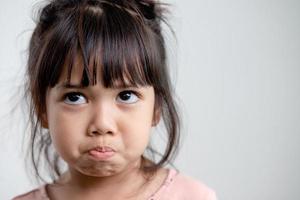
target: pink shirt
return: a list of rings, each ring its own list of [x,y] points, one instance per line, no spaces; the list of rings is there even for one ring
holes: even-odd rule
[[[215,200],[217,199],[214,191],[202,183],[191,178],[183,175],[172,169],[170,169],[167,177],[164,182],[158,190],[147,199],[150,200]],[[16,197],[12,200],[50,200],[47,194],[46,189],[46,185],[19,196]]]

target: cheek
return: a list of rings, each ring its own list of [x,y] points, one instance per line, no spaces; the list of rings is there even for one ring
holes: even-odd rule
[[[60,110],[53,109],[49,112],[48,117],[48,122],[50,134],[54,147],[61,157],[67,160],[70,155],[75,156],[79,155],[78,149],[80,142],[84,136],[84,132],[82,124],[83,122],[78,120],[78,118],[74,115],[65,112],[60,109]]]
[[[149,143],[150,133],[149,129],[139,128],[135,126],[135,129],[129,129],[129,127],[127,127],[127,130],[122,133],[122,137],[123,143],[125,150],[124,152],[130,160],[132,158],[137,158],[144,154],[144,152]]]
[[[123,138],[123,140],[125,147],[129,150],[137,152],[143,153],[148,144],[150,136],[152,125],[152,116],[153,112],[150,108],[148,109],[143,109],[133,113],[132,112],[130,116],[124,116],[123,120],[120,120],[124,123],[120,126],[121,130],[120,131]]]

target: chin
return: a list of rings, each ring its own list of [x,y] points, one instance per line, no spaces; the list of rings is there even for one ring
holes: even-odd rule
[[[105,177],[112,176],[118,173],[119,172],[114,169],[106,168],[97,169],[99,168],[83,168],[78,169],[79,172],[87,176],[96,177]]]
[[[79,161],[75,164],[75,169],[82,174],[87,176],[98,177],[103,177],[112,176],[122,171],[123,169],[121,164],[117,164],[113,162],[96,162],[92,160],[88,160],[84,159]]]

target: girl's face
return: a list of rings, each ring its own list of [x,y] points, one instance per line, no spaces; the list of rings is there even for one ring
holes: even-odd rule
[[[148,144],[151,128],[156,122],[154,111],[155,96],[153,87],[108,88],[103,87],[99,78],[97,84],[93,86],[83,87],[78,86],[81,80],[82,74],[80,69],[73,68],[70,85],[66,85],[66,73],[65,71],[56,86],[48,90],[46,100],[46,115],[44,116],[45,126],[49,129],[53,144],[59,155],[66,161],[70,168],[86,175],[100,177],[109,176],[130,168],[139,166],[141,157]]]

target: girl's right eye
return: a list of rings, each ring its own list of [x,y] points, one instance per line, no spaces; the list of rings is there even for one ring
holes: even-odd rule
[[[68,104],[75,105],[83,104],[87,103],[87,99],[84,96],[84,95],[78,92],[71,92],[66,94],[65,93],[63,100],[64,98],[64,102]]]

